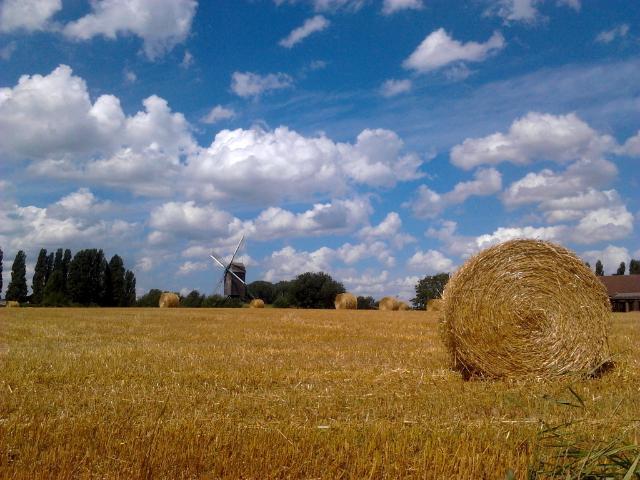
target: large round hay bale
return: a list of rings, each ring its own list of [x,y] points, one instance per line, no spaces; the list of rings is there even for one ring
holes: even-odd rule
[[[397,310],[404,311],[412,310],[411,309],[411,307],[405,302],[399,301]]]
[[[175,293],[171,292],[163,292],[160,297],[159,302],[159,308],[173,308],[178,307],[180,302],[178,297]]]
[[[249,304],[249,308],[264,308],[265,306],[265,304],[263,300],[261,299],[252,299]]]
[[[9,308],[15,308],[20,307],[20,303],[17,301],[7,301],[6,303],[6,307]]]
[[[381,310],[385,310],[394,311],[398,310],[399,306],[399,304],[398,300],[392,297],[384,297],[379,301],[378,305],[378,309]]]
[[[609,359],[608,328],[611,316],[611,309],[606,290],[597,278],[574,253],[556,244],[535,240],[514,240],[486,249],[467,261],[448,282],[443,295],[444,306],[442,332],[455,367],[468,376],[480,376],[494,378],[536,377],[540,378],[593,371],[603,365]]]
[[[429,311],[437,312],[442,311],[443,307],[443,303],[442,299],[438,298],[436,299],[432,299],[428,300],[426,306],[426,310]]]
[[[357,309],[357,298],[353,294],[349,293],[341,293],[336,296],[334,303],[336,309]]]

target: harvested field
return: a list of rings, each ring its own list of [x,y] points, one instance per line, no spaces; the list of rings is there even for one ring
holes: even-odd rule
[[[437,337],[436,313],[421,311],[395,312],[339,310],[312,311],[267,309],[22,309],[0,311],[0,478],[32,479],[59,478],[503,478],[511,471],[520,479],[537,468],[537,460],[554,454],[540,439],[543,422],[552,426],[571,421],[570,438],[588,441],[619,439],[626,444],[640,443],[640,349],[640,314],[616,314],[609,341],[618,366],[600,379],[559,378],[553,381],[464,381],[460,374],[449,369],[447,353]],[[569,388],[580,397],[583,407]]]

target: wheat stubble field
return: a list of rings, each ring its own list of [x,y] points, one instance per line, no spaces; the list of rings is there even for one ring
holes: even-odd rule
[[[541,439],[541,430],[566,423],[567,438],[590,445],[617,438],[622,444],[640,443],[640,314],[615,315],[611,339],[618,367],[600,379],[582,380],[568,378],[552,382],[465,381],[447,367],[447,356],[437,336],[437,317],[425,312],[181,309],[130,309],[3,309],[0,313],[0,478],[398,478],[527,478],[540,458],[552,458],[554,450]]]

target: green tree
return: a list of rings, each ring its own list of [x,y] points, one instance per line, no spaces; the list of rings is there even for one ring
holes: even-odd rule
[[[125,274],[125,285],[124,298],[125,304],[122,306],[130,307],[136,304],[136,280],[135,276],[133,272],[128,269]]]
[[[372,310],[376,308],[376,303],[374,298],[370,296],[365,297],[363,296],[358,296],[357,299],[357,306],[358,310]]]
[[[149,292],[143,295],[137,300],[136,305],[138,307],[159,307],[159,301],[162,291],[158,289],[151,289]]]
[[[44,292],[47,281],[48,256],[46,249],[42,248],[39,253],[34,269],[34,273],[32,279],[32,289],[31,304],[42,304]]]
[[[440,298],[449,279],[449,273],[440,273],[432,276],[427,276],[420,280],[418,282],[415,287],[416,297],[410,300],[415,309],[425,310],[428,300]]]
[[[181,299],[180,306],[188,308],[197,308],[201,307],[206,297],[197,290],[192,290],[187,296]]]
[[[256,298],[261,299],[267,304],[272,304],[275,299],[275,287],[273,283],[267,281],[263,281],[255,281],[251,283],[247,286],[248,291],[252,297]]]
[[[112,306],[123,307],[127,304],[126,294],[125,275],[126,273],[122,259],[119,255],[114,255],[109,262],[108,267],[108,284],[110,285],[111,293],[110,291],[108,301]]]
[[[621,262],[616,272],[616,275],[625,275],[626,267],[625,262]]]
[[[26,277],[26,255],[21,249],[16,255],[12,266],[11,279],[7,289],[7,292],[5,298],[10,301],[17,301],[21,303],[26,302],[28,293]]]
[[[225,302],[226,298],[222,296],[217,294],[212,295],[208,296],[202,301],[201,307],[212,308],[216,308],[223,307]]]
[[[2,276],[3,270],[3,252],[1,248],[0,249],[0,297],[1,299],[3,284],[3,280]]]
[[[595,268],[595,275],[600,276],[604,276],[604,268],[602,263],[599,259],[596,261]]]
[[[53,271],[54,261],[54,252],[52,252],[47,256],[46,263],[46,267],[45,272],[44,283],[45,285]]]
[[[107,269],[107,264],[102,250],[90,249],[78,251],[71,261],[69,266],[68,281],[68,291],[71,302],[83,305],[100,305],[104,304],[105,273]]]
[[[633,275],[638,274],[640,274],[640,260],[633,259],[630,261],[629,268],[629,274]],[[0,261],[1,259],[1,249],[0,251]],[[0,274],[1,272],[1,264],[0,266]],[[0,286],[1,288],[1,283]]]
[[[291,284],[289,291],[294,306],[302,308],[334,308],[334,301],[337,294],[346,292],[344,286],[340,283],[336,281],[329,275],[323,272],[315,273],[309,271],[298,276]]]
[[[65,293],[65,280],[62,268],[55,269],[49,278],[45,287],[43,297],[43,305],[48,306],[64,306],[69,304],[69,300]]]

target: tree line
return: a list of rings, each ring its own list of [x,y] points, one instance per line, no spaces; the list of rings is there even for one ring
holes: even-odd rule
[[[37,258],[32,279],[31,294],[29,294],[26,277],[26,254],[21,250],[17,253],[12,266],[11,279],[7,287],[5,299],[33,305],[50,306],[66,306],[70,305],[120,307],[135,306],[136,298],[136,280],[133,272],[125,269],[123,259],[117,253],[107,262],[102,249],[83,249],[72,256],[71,250],[59,248],[54,253],[42,248]],[[2,252],[0,248],[0,292],[2,289]]]
[[[640,260],[631,259],[629,263],[629,274],[632,275],[640,274]],[[604,276],[604,266],[600,259],[597,259],[595,266],[595,274],[598,276]],[[618,267],[615,275],[625,275],[626,271],[626,266],[625,262],[621,262]],[[587,261],[586,265],[590,267],[589,263]]]

